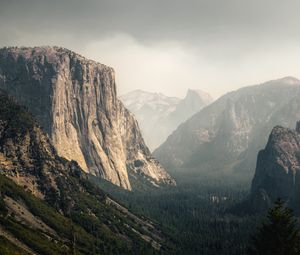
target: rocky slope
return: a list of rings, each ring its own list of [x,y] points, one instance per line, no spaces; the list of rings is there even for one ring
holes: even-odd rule
[[[278,126],[273,129],[271,133],[267,144],[265,148],[258,153],[257,164],[254,178],[252,182],[251,197],[253,207],[258,210],[262,210],[272,204],[278,197],[288,202],[293,206],[297,205],[299,201],[300,181],[300,122],[298,122],[297,125],[296,130],[285,128]],[[300,208],[298,204],[297,208]]]
[[[180,126],[154,153],[154,154],[166,168],[171,170],[177,168],[192,169],[198,172],[202,171],[205,173],[222,171],[231,174],[234,169],[236,173],[243,173],[249,180],[253,176],[253,172],[255,168],[256,157],[259,150],[263,148],[267,141],[270,132],[274,126],[279,125],[287,127],[293,127],[295,122],[300,118],[300,81],[291,77],[287,77],[282,79],[272,81],[259,85],[246,87],[227,94],[223,96],[207,107],[203,109]]]
[[[58,156],[48,137],[41,129],[29,113],[4,94],[0,92],[0,231],[1,249],[16,250],[17,254],[95,254],[146,254],[163,249],[164,237],[155,225],[146,218],[138,217],[109,197],[100,189],[89,182],[87,176],[75,161],[70,162]]]
[[[2,92],[0,94],[0,104],[1,108],[0,113],[0,173],[8,177],[31,193],[35,196],[42,199],[49,200],[57,193],[62,194],[58,187],[58,183],[67,177],[69,173],[71,174],[74,169],[79,169],[77,163],[65,161],[57,156],[54,148],[51,144],[49,138],[44,134],[31,116],[11,99]],[[68,184],[64,191],[71,191]],[[59,196],[55,201],[59,201]],[[67,208],[69,206],[65,204]]]
[[[165,183],[174,185],[174,181],[151,155],[141,135],[137,122],[132,115],[117,98],[115,81],[113,69],[85,58],[69,50],[57,47],[37,47],[35,48],[4,48],[0,50],[0,87],[16,98],[18,102],[27,107],[35,116],[43,128],[49,135],[55,148],[59,155],[69,160],[75,160],[85,171],[101,177],[126,189],[131,189],[130,176],[141,175],[155,184]]]
[[[152,150],[156,148],[165,141],[168,136],[183,122],[195,113],[213,101],[210,95],[199,90],[188,90],[186,97],[182,99],[166,96],[160,93],[154,93],[137,90],[128,93],[120,97],[121,100],[130,111],[135,114],[146,142]]]

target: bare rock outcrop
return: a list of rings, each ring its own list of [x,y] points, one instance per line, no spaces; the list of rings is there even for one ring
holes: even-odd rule
[[[105,179],[126,189],[132,189],[128,175],[140,174],[157,183],[175,184],[174,181],[151,155],[141,135],[137,122],[132,115],[117,98],[114,69],[87,59],[67,49],[55,47],[18,48],[4,48],[0,50],[0,88],[16,98],[18,102],[27,107],[50,137],[55,148],[59,155],[69,160],[76,160],[83,170]]]
[[[278,198],[284,199],[286,201],[294,208],[297,203],[295,201],[299,200],[300,180],[300,134],[299,129],[295,130],[276,126],[272,131],[265,149],[261,150],[258,155],[255,175],[252,182],[251,197],[253,207],[260,211],[267,207]],[[298,129],[299,122],[298,121],[297,127]]]

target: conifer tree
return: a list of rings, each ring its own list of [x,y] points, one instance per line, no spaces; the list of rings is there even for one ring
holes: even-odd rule
[[[250,254],[261,255],[300,255],[300,231],[297,225],[297,220],[294,216],[293,211],[285,206],[282,200],[278,199],[275,203],[274,207],[268,210],[267,218],[253,238],[253,246],[251,249]]]

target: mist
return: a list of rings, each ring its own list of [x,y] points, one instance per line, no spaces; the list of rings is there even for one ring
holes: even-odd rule
[[[91,0],[83,2],[76,0],[51,1],[41,0],[14,1],[1,0],[0,21],[0,46],[27,46],[56,45],[66,47],[97,61],[115,68],[119,95],[137,89],[159,92],[172,96],[183,97],[188,88],[205,90],[216,98],[227,92],[241,87],[287,76],[300,77],[299,43],[300,37],[297,32],[300,21],[297,11],[300,3],[296,1],[216,1],[158,1],[99,1]]]

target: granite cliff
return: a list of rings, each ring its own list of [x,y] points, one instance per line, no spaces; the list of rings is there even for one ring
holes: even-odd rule
[[[130,177],[141,176],[157,185],[162,183],[169,184],[175,184],[174,180],[166,173],[157,160],[152,157],[142,137],[136,120],[117,98],[114,69],[87,59],[67,49],[57,47],[13,48],[4,48],[0,50],[0,88],[17,99],[19,103],[27,107],[50,137],[53,144],[59,155],[69,160],[76,160],[83,170],[105,179],[126,189],[131,189]]]
[[[299,212],[300,188],[300,177],[299,173],[300,169],[300,122],[298,122],[295,130],[290,129],[277,126],[272,130],[267,144],[265,148],[258,153],[257,164],[255,174],[252,182],[251,193],[251,200],[253,208],[260,211],[269,207],[277,198],[281,198],[287,202]]]

